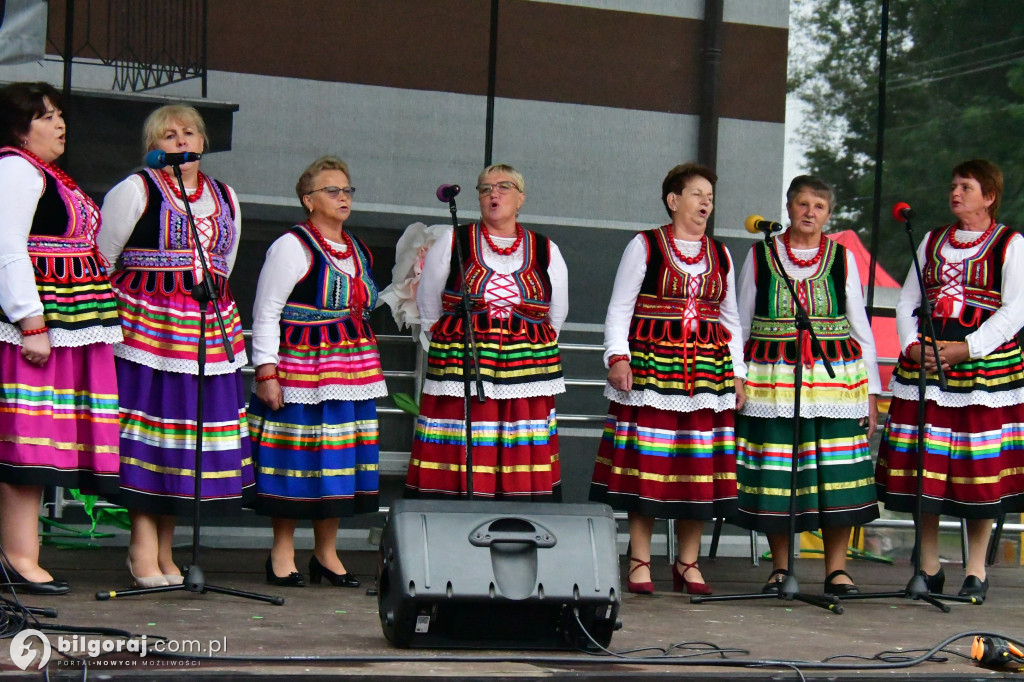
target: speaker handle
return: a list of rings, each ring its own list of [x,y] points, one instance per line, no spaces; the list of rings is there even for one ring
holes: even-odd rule
[[[540,548],[553,548],[557,543],[555,536],[546,528],[519,518],[508,518],[487,521],[475,528],[470,534],[468,540],[475,547],[489,547],[496,544],[530,544]],[[503,526],[519,526],[523,530],[499,530]]]

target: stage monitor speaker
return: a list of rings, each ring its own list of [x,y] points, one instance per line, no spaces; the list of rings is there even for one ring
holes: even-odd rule
[[[576,650],[597,648],[590,638],[602,647],[608,647],[613,631],[619,628],[620,582],[616,541],[616,524],[610,508],[602,504],[571,504],[454,500],[450,501],[398,500],[391,508],[380,545],[378,563],[378,596],[379,616],[385,637],[398,647]]]

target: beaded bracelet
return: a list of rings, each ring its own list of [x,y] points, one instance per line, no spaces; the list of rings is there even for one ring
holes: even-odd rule
[[[628,363],[631,359],[629,355],[622,354],[620,355],[614,355],[609,357],[608,365],[610,369],[616,363],[624,361]]]
[[[271,380],[275,380],[280,379],[276,373],[259,377],[255,377],[255,381],[258,383],[267,381]]]
[[[44,326],[39,328],[28,330],[22,330],[22,336],[24,337],[44,334],[48,333],[49,329],[47,326]]]

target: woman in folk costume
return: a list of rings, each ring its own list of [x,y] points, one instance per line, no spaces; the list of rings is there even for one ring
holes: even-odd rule
[[[595,466],[590,498],[629,513],[631,557],[627,589],[644,595],[655,592],[650,575],[650,547],[654,518],[674,518],[679,550],[672,569],[674,590],[700,594],[711,594],[697,564],[704,521],[734,514],[736,499],[734,410],[744,404],[742,337],[737,309],[732,258],[726,246],[704,234],[714,206],[715,173],[706,167],[690,163],[674,167],[663,180],[662,199],[672,223],[637,234],[625,249],[616,277],[605,323],[605,362],[609,369],[605,395],[612,402]]]
[[[46,83],[12,83],[0,89],[0,301],[0,541],[8,562],[0,570],[0,583],[11,583],[32,594],[62,594],[71,590],[67,582],[54,579],[39,563],[38,513],[42,489],[49,485],[77,488],[104,495],[115,493],[118,481],[117,390],[112,344],[122,340],[116,305],[105,268],[95,249],[100,213],[94,202],[53,162],[65,152],[65,129],[59,92]]]
[[[739,525],[767,534],[774,568],[763,592],[777,592],[788,573],[790,496],[794,429],[795,363],[803,363],[795,527],[797,532],[821,529],[824,542],[825,594],[841,596],[859,591],[844,568],[851,529],[879,517],[868,441],[877,425],[877,395],[881,390],[873,336],[864,306],[861,281],[853,254],[822,233],[836,203],[832,187],[814,176],[799,176],[792,181],[787,193],[788,230],[773,241],[784,270],[780,272],[765,243],[753,245],[741,272],[738,296],[741,322],[746,336],[747,402],[736,423]],[[832,380],[805,333],[804,345],[798,348],[795,318],[796,306],[783,278],[790,278],[836,376]]]
[[[230,187],[200,172],[199,160],[180,164],[185,194],[167,168],[134,173],[110,190],[102,205],[103,225],[98,241],[100,250],[116,268],[111,280],[117,296],[125,340],[115,350],[120,391],[121,443],[121,488],[117,500],[130,511],[131,534],[127,564],[134,583],[144,588],[181,583],[182,576],[171,555],[176,516],[192,514],[195,478],[196,415],[199,374],[197,351],[201,342],[206,346],[201,494],[204,514],[237,512],[254,490],[242,371],[247,362],[239,315],[227,284],[238,246],[241,220],[237,197]],[[144,148],[170,153],[203,152],[207,143],[203,119],[193,107],[169,104],[152,112],[144,124]],[[205,329],[199,329],[200,305],[190,295],[203,279],[198,250],[187,224],[185,201],[196,221],[202,248],[212,273],[215,300],[206,305]],[[225,352],[213,305],[220,310],[235,357],[232,363]]]
[[[525,199],[523,175],[508,165],[491,165],[477,178],[481,221],[449,232],[437,240],[426,255],[417,295],[420,318],[431,335],[427,372],[406,484],[406,497],[452,497],[466,493],[463,361],[467,346],[461,303],[460,269],[454,239],[460,240],[485,398],[481,404],[472,376],[473,495],[489,498],[543,501],[560,499],[560,467],[554,395],[565,391],[557,337],[568,311],[567,269],[557,246],[547,238],[523,228],[516,219]]]
[[[376,341],[368,319],[379,292],[372,278],[370,251],[360,240],[344,230],[354,193],[347,164],[333,156],[315,160],[301,175],[295,188],[308,219],[275,241],[267,253],[257,286],[253,327],[253,362],[256,367],[255,390],[249,414],[257,487],[256,512],[272,517],[274,543],[265,566],[268,584],[303,587],[306,583],[295,562],[294,534],[298,519],[312,520],[315,547],[308,563],[311,581],[319,584],[324,577],[334,586],[358,587],[360,582],[346,570],[335,549],[340,517],[378,511],[378,422],[374,399],[387,394]]]
[[[876,470],[879,496],[889,510],[916,512],[919,373],[922,360],[926,371],[922,514],[920,518],[920,565],[930,592],[942,593],[945,575],[939,560],[939,516],[944,514],[967,519],[969,553],[960,595],[984,601],[989,583],[985,566],[986,548],[993,521],[1000,514],[1024,511],[1024,364],[1017,335],[1024,322],[1024,237],[996,220],[1003,189],[1003,174],[997,166],[985,160],[970,160],[953,168],[948,204],[957,222],[929,232],[917,249],[940,356],[935,357],[930,342],[922,343],[916,312],[922,299],[915,272],[908,273],[897,307],[897,325],[902,351],[891,385],[893,396]],[[938,382],[937,365],[943,368],[948,385],[944,391]]]

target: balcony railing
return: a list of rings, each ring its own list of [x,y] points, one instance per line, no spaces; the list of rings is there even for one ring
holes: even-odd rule
[[[107,66],[113,70],[111,90],[124,92],[140,92],[191,79],[201,79],[202,96],[207,97],[206,35],[207,31],[207,0],[50,0],[48,19],[48,52],[64,63],[64,90],[70,92],[72,67],[75,63]]]

